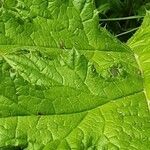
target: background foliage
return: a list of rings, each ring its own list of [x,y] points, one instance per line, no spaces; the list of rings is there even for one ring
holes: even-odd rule
[[[121,41],[126,42],[133,34],[140,25],[141,25],[143,18],[142,16],[146,15],[144,14],[147,12],[145,11],[150,9],[150,0],[95,0],[97,9],[98,9],[99,13],[100,21],[100,25],[107,28],[111,33],[117,36]],[[127,17],[129,16],[141,16],[141,17],[135,19],[131,19],[121,20],[119,18]],[[118,20],[116,21],[101,21],[101,19],[107,19],[110,18],[118,18]],[[125,32],[128,32],[125,34],[121,34]]]

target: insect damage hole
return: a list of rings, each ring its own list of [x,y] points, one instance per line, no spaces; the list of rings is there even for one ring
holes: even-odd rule
[[[123,77],[124,79],[126,77],[127,73],[125,70],[125,68],[121,65],[123,64],[115,64],[117,65],[112,65],[108,70],[109,73],[111,78]]]
[[[119,68],[115,66],[113,66],[109,68],[109,71],[112,77],[117,77],[118,76],[120,72],[119,73]]]
[[[65,49],[66,48],[64,40],[60,40],[59,43],[59,48],[61,49]]]

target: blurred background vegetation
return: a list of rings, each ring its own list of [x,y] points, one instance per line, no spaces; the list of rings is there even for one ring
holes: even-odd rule
[[[106,28],[108,30],[114,35],[119,38],[122,42],[125,42],[131,37],[141,24],[144,16],[146,12],[146,10],[150,10],[150,0],[95,0],[96,5],[98,12],[99,10],[100,24],[101,26]]]

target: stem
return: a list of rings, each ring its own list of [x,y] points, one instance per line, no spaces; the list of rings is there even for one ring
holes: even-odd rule
[[[144,18],[144,16],[131,16],[127,17],[115,18],[101,19],[99,20],[102,21],[115,21],[124,20],[135,19]]]
[[[117,37],[127,34],[136,30],[140,28],[138,27],[136,28],[134,28],[130,30],[119,34],[114,37]]]

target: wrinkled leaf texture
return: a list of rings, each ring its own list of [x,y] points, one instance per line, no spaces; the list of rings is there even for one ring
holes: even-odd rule
[[[149,12],[141,28],[129,41],[127,45],[123,44],[111,35],[104,29],[99,27],[99,21],[93,0],[5,0],[0,2],[0,150],[13,150],[17,149],[30,150],[123,150],[150,150],[150,118],[148,104],[150,84],[150,69],[149,65],[150,25]]]

